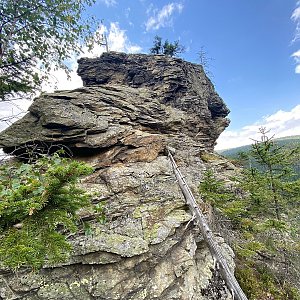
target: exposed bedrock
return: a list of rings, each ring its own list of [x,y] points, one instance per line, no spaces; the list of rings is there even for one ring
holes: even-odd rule
[[[26,116],[0,134],[0,146],[8,153],[22,154],[31,145],[49,148],[63,145],[72,151],[75,158],[86,161],[95,167],[95,172],[80,183],[86,190],[97,192],[94,202],[105,201],[107,220],[106,224],[99,224],[92,216],[88,217],[93,234],[87,236],[81,231],[69,238],[74,247],[73,255],[67,263],[50,267],[45,266],[38,274],[22,270],[16,275],[8,271],[0,270],[0,299],[122,299],[126,300],[167,299],[233,299],[214,268],[213,260],[199,232],[190,220],[191,216],[177,185],[165,151],[167,145],[176,149],[175,159],[192,190],[196,196],[201,173],[208,165],[203,160],[203,153],[211,152],[219,135],[230,122],[225,118],[229,112],[200,65],[189,63],[180,59],[157,55],[128,54],[109,52],[96,59],[80,59],[78,72],[84,83],[84,87],[71,91],[59,91],[52,94],[43,94],[34,100]],[[219,242],[231,268],[234,268],[233,253],[220,237]]]
[[[43,94],[34,101],[26,116],[0,134],[0,145],[6,153],[32,142],[42,142],[48,144],[62,143],[68,146],[75,152],[79,151],[83,148],[102,151],[112,146],[135,149],[146,143],[147,145],[167,142],[172,144],[176,140],[186,138],[203,149],[212,150],[215,142],[219,135],[230,122],[225,118],[229,111],[225,104],[215,91],[212,84],[203,71],[202,67],[179,59],[158,55],[157,56],[137,54],[132,55],[111,52],[103,54],[100,58],[91,59],[85,58],[80,59],[78,72],[84,83],[84,87],[71,91],[61,91],[50,94]],[[161,146],[156,146],[156,152],[161,151]]]

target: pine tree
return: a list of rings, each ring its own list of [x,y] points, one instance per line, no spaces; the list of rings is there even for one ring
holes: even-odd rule
[[[261,140],[254,140],[251,151],[248,155],[250,160],[254,160],[255,164],[244,172],[245,178],[245,186],[252,191],[251,195],[253,202],[267,209],[270,216],[274,216],[279,221],[281,221],[282,215],[286,212],[286,208],[296,191],[291,187],[294,185],[292,181],[293,171],[293,162],[299,154],[300,147],[296,147],[292,149],[287,149],[283,146],[278,146],[272,137],[268,138],[266,129],[262,127],[259,129],[261,134]]]
[[[172,57],[184,52],[184,50],[185,50],[183,46],[179,44],[179,41],[175,41],[172,43],[167,40],[166,39],[164,43],[162,42],[162,38],[158,36],[155,36],[152,49],[151,47],[150,49],[150,53],[155,54],[163,54],[167,56],[171,56]]]
[[[93,169],[84,163],[61,157],[56,153],[52,156],[45,156],[32,163],[5,164],[0,166],[0,265],[16,270],[22,267],[30,267],[34,269],[40,269],[45,263],[49,265],[65,261],[70,255],[72,247],[67,238],[67,234],[74,234],[83,223],[76,211],[83,208],[97,214],[102,217],[102,203],[95,205],[91,203],[92,196],[77,186],[79,178],[92,173]]]
[[[300,206],[300,180],[294,177],[293,168],[294,160],[299,159],[300,147],[288,148],[277,145],[273,138],[268,138],[266,128],[260,128],[261,140],[255,140],[249,153],[243,154],[243,158],[251,162],[250,166],[239,173],[235,178],[231,178],[232,182],[231,188],[215,176],[210,170],[204,174],[200,187],[200,192],[205,201],[209,202],[231,222],[230,230],[234,231],[235,240],[232,245],[238,258],[237,275],[243,288],[247,293],[249,299],[266,299],[267,295],[272,295],[273,299],[299,299],[300,293],[292,285],[300,281],[299,274],[300,226],[299,222]]]
[[[153,46],[154,47],[150,48],[150,53],[155,54],[161,54],[162,52],[162,38],[156,35],[153,42]]]

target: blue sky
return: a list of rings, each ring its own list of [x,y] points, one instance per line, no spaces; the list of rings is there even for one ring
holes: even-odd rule
[[[142,52],[147,52],[152,44],[153,38],[156,34],[172,41],[179,40],[188,50],[181,56],[188,61],[199,62],[197,54],[203,46],[208,57],[212,59],[209,67],[217,91],[231,110],[230,118],[232,122],[228,130],[237,131],[244,127],[257,122],[281,110],[288,112],[300,104],[300,75],[295,72],[295,60],[291,55],[300,48],[300,42],[294,40],[296,33],[297,22],[291,18],[297,7],[296,0],[207,0],[159,1],[98,1],[97,9],[99,17],[104,18],[106,24],[117,21],[121,29],[125,29],[128,37],[131,42],[141,47]]]
[[[228,129],[221,135],[217,148],[224,148],[251,143],[250,137],[254,137],[260,125],[267,126],[277,137],[300,133],[300,1],[290,0],[178,0],[170,1],[162,0],[158,1],[144,0],[96,0],[96,4],[88,10],[88,14],[94,14],[99,19],[104,19],[104,27],[100,27],[101,32],[105,31],[108,37],[110,50],[148,53],[153,41],[154,36],[158,35],[170,41],[179,40],[186,48],[186,52],[180,57],[192,62],[199,63],[198,54],[203,46],[207,56],[211,59],[209,69],[217,91],[223,99],[231,111],[229,116],[231,123]],[[74,73],[72,77],[72,83],[66,83],[71,88],[81,85],[80,79],[76,78],[76,59],[71,63],[74,67]],[[56,72],[54,76],[58,79],[58,88],[65,88],[66,84],[62,78],[64,74]],[[98,55],[105,50],[98,45],[91,54],[86,52],[84,56],[93,56]]]

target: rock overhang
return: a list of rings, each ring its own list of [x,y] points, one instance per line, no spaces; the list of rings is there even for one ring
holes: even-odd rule
[[[50,94],[43,94],[35,99],[25,116],[0,134],[0,147],[8,153],[15,149],[23,149],[25,145],[37,144],[52,145],[61,144],[80,154],[83,149],[89,149],[93,152],[109,149],[113,146],[127,148],[131,154],[134,150],[142,145],[125,143],[131,135],[139,136],[143,139],[145,134],[154,136],[154,144],[149,144],[147,149],[157,149],[156,155],[160,154],[165,144],[170,142],[173,137],[187,136],[203,148],[212,149],[219,135],[229,123],[227,116],[229,111],[223,101],[215,91],[213,86],[200,65],[190,63],[180,59],[160,55],[130,54],[110,52],[102,54],[99,58],[80,58],[78,72],[82,79],[85,86],[71,91],[60,91]]]
[[[75,297],[82,299],[153,299],[216,299],[204,296],[204,291],[215,285],[213,278],[213,260],[196,228],[192,226],[191,216],[176,183],[169,161],[165,154],[165,145],[176,149],[175,159],[192,191],[196,194],[201,174],[207,166],[200,151],[212,150],[215,140],[228,123],[226,117],[228,110],[200,66],[185,62],[181,59],[158,56],[105,53],[100,58],[80,60],[79,71],[84,80],[84,87],[71,91],[59,91],[52,94],[43,94],[34,101],[25,117],[0,134],[0,144],[6,151],[38,145],[55,148],[60,145],[72,150],[76,158],[84,160],[96,168],[94,173],[81,180],[80,184],[85,190],[94,193],[93,204],[105,202],[106,222],[101,225],[91,214],[88,221],[94,234],[86,236],[82,230],[69,238],[74,250],[70,259],[62,264],[44,268],[34,275],[24,272],[20,277],[8,272],[0,276],[0,299],[70,299]],[[219,299],[228,299],[230,292],[218,282]],[[93,79],[100,71],[109,76],[105,80]],[[226,249],[222,240],[219,245],[226,250],[233,269],[232,253]],[[33,286],[31,278],[36,278]]]

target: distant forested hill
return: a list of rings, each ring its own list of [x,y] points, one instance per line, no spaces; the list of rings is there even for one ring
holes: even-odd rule
[[[217,153],[218,153],[225,157],[230,158],[238,158],[238,153],[243,152],[247,152],[251,149],[251,145],[244,145],[246,146],[242,146],[234,148],[222,150],[218,150]],[[291,136],[275,139],[273,140],[280,146],[285,146],[291,148],[291,147],[295,147],[298,145],[300,145],[300,135],[295,135],[297,136]]]
[[[219,154],[229,159],[238,160],[239,160],[239,153],[243,152],[247,153],[251,148],[251,145],[245,145],[247,146],[243,146],[230,149],[222,150],[217,151]],[[278,146],[283,146],[287,148],[293,148],[300,147],[300,135],[295,135],[297,136],[291,136],[275,139],[274,138],[274,142],[276,142]],[[298,176],[295,177],[300,178],[300,157],[299,160],[294,163],[294,170],[297,175]],[[251,165],[255,165],[255,167],[260,167],[256,165],[256,164],[253,160],[249,160],[248,162],[243,164],[245,167],[249,167]]]

